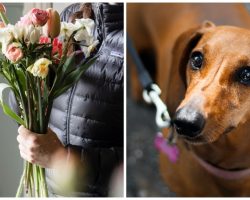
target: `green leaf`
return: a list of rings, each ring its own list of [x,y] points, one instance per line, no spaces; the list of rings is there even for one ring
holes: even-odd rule
[[[86,62],[86,61],[81,62],[76,68],[76,69],[71,72],[65,76],[65,78],[63,80],[63,84],[62,84],[60,89],[56,90],[53,96],[55,98],[62,94],[63,93],[79,80],[83,73],[97,60],[98,56],[96,56],[90,59]]]
[[[14,112],[12,111],[10,107],[3,102],[3,91],[8,88],[11,88],[11,86],[7,84],[3,83],[0,83],[0,105],[2,106],[4,113],[13,119],[18,123],[22,125],[25,125],[24,121]]]
[[[17,67],[16,73],[18,77],[20,85],[21,85],[21,89],[24,91],[26,91],[26,83],[25,85],[26,79],[25,74],[22,69],[18,68]]]

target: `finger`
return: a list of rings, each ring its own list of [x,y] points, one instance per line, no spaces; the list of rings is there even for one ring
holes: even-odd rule
[[[18,148],[19,146],[19,151],[24,153],[27,154],[28,154],[27,149],[25,148],[26,147],[21,144],[19,144]]]
[[[35,159],[29,156],[23,152],[20,151],[20,156],[25,160],[33,164],[35,164],[36,160],[35,162]]]
[[[18,129],[19,136],[18,134],[17,138],[18,142],[22,144],[27,147],[37,147],[39,144],[39,135],[30,131],[23,126],[20,126]]]
[[[22,125],[20,127],[19,125],[18,132],[19,134],[27,136],[30,134],[34,133],[32,132],[26,128]]]
[[[39,152],[38,148],[28,148],[25,146],[21,144],[19,144],[19,146],[18,146],[20,151],[27,155],[27,156],[32,157],[38,157],[39,156]]]

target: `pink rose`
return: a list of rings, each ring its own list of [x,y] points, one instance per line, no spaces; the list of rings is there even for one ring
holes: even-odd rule
[[[13,62],[15,63],[16,62],[23,58],[23,53],[19,43],[10,43],[12,44],[8,45],[5,55],[7,58],[8,59]]]
[[[32,22],[35,26],[42,26],[46,24],[48,20],[49,16],[47,11],[35,8],[33,8],[29,13],[30,18]]]

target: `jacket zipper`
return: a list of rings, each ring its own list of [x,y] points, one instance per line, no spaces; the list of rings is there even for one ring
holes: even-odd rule
[[[70,131],[70,119],[72,104],[73,99],[74,95],[73,95],[75,91],[77,84],[76,82],[72,88],[70,92],[69,101],[67,109],[66,127],[66,145],[67,147],[70,143],[70,135],[69,137]]]

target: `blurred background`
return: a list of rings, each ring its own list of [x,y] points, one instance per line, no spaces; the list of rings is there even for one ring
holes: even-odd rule
[[[163,181],[159,172],[158,163],[158,153],[154,146],[154,139],[158,130],[155,123],[155,108],[144,103],[136,103],[132,100],[130,92],[130,88],[129,73],[130,66],[127,66],[127,123],[127,197],[175,197],[176,195],[172,192],[171,192],[167,186]],[[250,4],[246,3],[245,5],[250,12]]]
[[[23,162],[19,155],[18,147],[16,139],[17,133],[17,124],[9,118],[3,114],[1,107],[0,110],[0,168],[0,197],[14,197],[20,180],[23,168]],[[15,24],[21,16],[32,8],[36,7],[37,8],[47,8],[52,7],[58,10],[59,13],[66,7],[71,3],[10,3],[3,3],[6,7],[8,17],[11,23]],[[0,82],[4,82],[4,81],[0,75]]]

